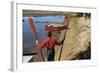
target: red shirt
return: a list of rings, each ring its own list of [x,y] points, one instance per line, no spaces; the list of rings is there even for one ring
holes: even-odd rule
[[[61,42],[59,42],[55,39],[51,37],[52,38],[47,38],[47,39],[43,41],[43,43],[38,45],[38,48],[41,49],[44,47],[51,48],[49,49],[54,49],[55,44],[56,45],[58,45],[62,44],[62,40]]]

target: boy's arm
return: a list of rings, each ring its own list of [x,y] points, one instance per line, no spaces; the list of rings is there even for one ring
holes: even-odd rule
[[[59,41],[55,40],[56,44],[56,45],[60,45],[63,44],[64,40],[64,39],[61,41]]]
[[[44,42],[40,44],[38,44],[38,48],[41,49],[43,49],[46,43],[46,41],[42,41]]]

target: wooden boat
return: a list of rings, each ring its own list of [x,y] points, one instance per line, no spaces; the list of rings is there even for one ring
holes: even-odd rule
[[[48,31],[59,31],[63,30],[68,29],[67,25],[57,24],[46,24],[45,26],[45,30]]]

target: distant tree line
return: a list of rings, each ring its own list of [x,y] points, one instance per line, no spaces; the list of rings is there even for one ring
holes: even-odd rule
[[[78,13],[79,18],[80,17],[84,16],[86,18],[91,18],[91,13]]]

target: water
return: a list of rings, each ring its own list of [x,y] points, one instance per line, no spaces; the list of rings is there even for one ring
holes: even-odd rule
[[[56,23],[60,23],[64,21],[64,16],[44,16],[40,17],[33,17],[35,24],[37,34],[40,42],[41,42],[45,39],[47,38],[45,29],[44,28],[45,22],[51,22]],[[31,30],[30,25],[29,27],[28,17],[23,17],[23,53],[32,53],[33,52],[33,48],[35,48],[36,44],[35,42],[36,40],[34,35]],[[39,23],[36,23],[37,22]]]

